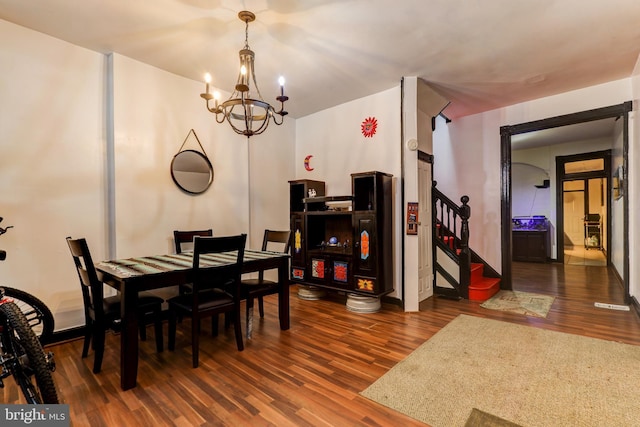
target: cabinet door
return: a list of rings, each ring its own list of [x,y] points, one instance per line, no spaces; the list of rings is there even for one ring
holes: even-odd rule
[[[310,255],[309,264],[309,276],[307,279],[309,282],[335,289],[346,290],[352,290],[352,264],[348,257],[329,255]]]
[[[304,215],[294,214],[291,217],[291,262],[292,272],[291,276],[292,280],[305,280],[306,272],[306,264],[304,222]]]
[[[528,255],[528,241],[527,232],[517,231],[512,233],[512,259],[516,261],[527,261]]]
[[[527,248],[529,255],[529,260],[532,261],[544,262],[546,258],[545,234],[540,232],[533,232],[529,234],[527,244]]]
[[[309,263],[309,273],[306,281],[314,282],[321,285],[325,284],[330,276],[330,264],[329,260],[322,256],[310,256]]]
[[[354,223],[355,237],[355,253],[354,262],[355,274],[373,277],[377,276],[377,257],[378,251],[377,242],[376,219],[374,215],[362,214],[356,214],[354,217],[355,225]]]
[[[512,259],[516,261],[525,261],[546,262],[547,252],[547,248],[546,241],[547,235],[545,232],[529,231],[516,231],[512,233]]]

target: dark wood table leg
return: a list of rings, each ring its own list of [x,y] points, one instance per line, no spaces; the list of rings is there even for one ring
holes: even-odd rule
[[[121,366],[121,388],[124,390],[133,389],[136,385],[138,364],[138,321],[136,313],[137,300],[138,296],[135,287],[130,284],[123,284],[121,288],[121,311],[122,321],[120,362]]]
[[[284,259],[280,264],[278,268],[278,280],[280,284],[279,301],[279,317],[281,330],[288,330],[290,327],[290,301],[289,303],[290,295],[289,282],[288,259]]]

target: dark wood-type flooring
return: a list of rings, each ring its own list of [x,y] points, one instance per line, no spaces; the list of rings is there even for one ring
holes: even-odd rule
[[[420,312],[406,313],[396,306],[385,304],[379,313],[359,314],[346,311],[343,299],[338,295],[319,301],[298,300],[295,286],[291,288],[291,330],[279,331],[276,296],[265,298],[266,318],[256,321],[253,338],[242,353],[236,350],[232,327],[215,338],[209,336],[209,322],[203,322],[199,368],[191,369],[188,319],[179,326],[175,352],[156,353],[152,327],[148,331],[148,341],[141,343],[138,387],[125,392],[120,390],[119,361],[119,336],[109,333],[102,372],[96,375],[92,373],[92,355],[81,360],[81,340],[50,346],[55,354],[58,368],[54,375],[62,402],[70,404],[71,424],[77,426],[197,426],[201,425],[252,426],[405,426],[424,425],[362,397],[358,394],[461,313],[593,337],[640,345],[640,323],[636,313],[596,308],[594,302],[624,304],[621,287],[607,268],[553,264],[514,263],[514,289],[553,295],[557,297],[547,318],[542,319],[484,309],[476,302],[430,298],[422,303]],[[13,380],[9,378],[2,393],[4,403],[23,403]]]

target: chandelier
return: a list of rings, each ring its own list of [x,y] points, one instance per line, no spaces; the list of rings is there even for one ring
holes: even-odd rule
[[[240,70],[234,90],[229,99],[219,104],[220,93],[216,92],[212,95],[209,91],[211,77],[208,73],[205,77],[206,89],[200,96],[206,100],[206,108],[215,115],[217,123],[222,123],[226,120],[235,132],[249,137],[263,133],[271,121],[280,126],[288,112],[284,110],[284,103],[289,99],[284,94],[284,77],[279,77],[280,95],[275,99],[280,102],[280,110],[278,111],[263,99],[257,86],[254,68],[254,53],[248,46],[248,25],[255,20],[255,15],[248,11],[242,11],[238,13],[239,19],[245,22],[245,44],[243,49],[239,51],[240,65]],[[214,101],[214,106],[209,105]]]

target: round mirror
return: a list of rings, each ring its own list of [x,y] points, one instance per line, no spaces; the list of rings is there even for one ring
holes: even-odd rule
[[[171,163],[171,174],[176,185],[186,192],[193,194],[200,194],[207,190],[213,180],[213,168],[208,158],[202,153],[192,150],[184,150],[176,154]]]

